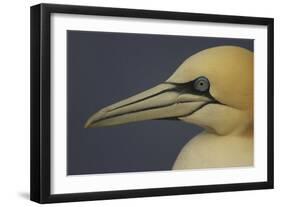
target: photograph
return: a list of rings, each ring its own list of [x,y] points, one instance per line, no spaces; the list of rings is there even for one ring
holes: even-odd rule
[[[92,174],[97,173],[114,173],[194,169],[203,168],[249,167],[253,166],[253,73],[254,39],[244,39],[161,35],[78,31],[67,31],[67,65],[68,103],[67,107],[68,155],[68,175]]]

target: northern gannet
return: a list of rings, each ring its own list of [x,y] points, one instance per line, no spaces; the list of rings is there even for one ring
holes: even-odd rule
[[[183,147],[176,160],[173,167],[174,170],[183,169],[192,169],[222,167],[228,167],[249,166],[253,165],[253,52],[243,48],[235,46],[218,46],[201,51],[185,60],[171,76],[164,82],[154,87],[139,94],[104,108],[91,116],[85,124],[85,128],[109,126],[154,119],[173,119],[195,124],[204,128],[206,130],[196,136]]]

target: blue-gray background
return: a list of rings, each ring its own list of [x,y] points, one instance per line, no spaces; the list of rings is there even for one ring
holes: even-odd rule
[[[101,108],[159,84],[168,78],[185,59],[197,52],[207,48],[222,45],[234,45],[253,50],[253,40],[245,39],[236,39],[180,36],[116,33],[101,32],[67,31],[67,74],[68,78],[67,117],[67,175],[103,173],[112,173],[146,171],[170,170],[181,148],[194,136],[203,130],[199,127],[179,121],[156,120],[133,123],[119,126],[86,129],[82,126],[92,113],[97,111]]]

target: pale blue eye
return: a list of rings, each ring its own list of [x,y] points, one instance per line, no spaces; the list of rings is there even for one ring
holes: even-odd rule
[[[194,89],[200,92],[205,92],[209,90],[210,85],[209,80],[205,77],[200,77],[196,79],[193,85]]]

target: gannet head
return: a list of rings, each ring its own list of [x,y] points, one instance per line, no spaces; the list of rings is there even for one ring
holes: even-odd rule
[[[166,119],[181,120],[187,122],[196,124],[214,133],[222,135],[238,131],[242,131],[251,126],[253,119],[253,52],[236,46],[220,46],[207,49],[195,54],[184,61],[170,78],[164,82],[154,87],[139,94],[104,108],[91,116],[86,122],[85,127],[96,127],[109,126],[154,119]]]

